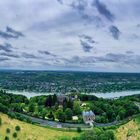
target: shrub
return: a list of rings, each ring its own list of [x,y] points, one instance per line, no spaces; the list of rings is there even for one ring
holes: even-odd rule
[[[77,127],[77,132],[80,133],[82,131],[80,127]]]
[[[7,136],[6,135],[4,140],[9,140],[9,137]]]
[[[6,131],[6,133],[10,133],[10,128],[7,128]]]
[[[15,131],[13,134],[14,139],[15,138],[17,137],[17,133]]]
[[[114,134],[113,131],[107,130],[108,131],[101,130],[97,129],[99,130],[94,131],[96,130],[92,131],[94,130],[86,131],[80,135],[80,136],[79,140],[115,140]]]
[[[134,134],[133,133],[133,132],[130,128],[127,133],[127,137],[128,137]]]
[[[79,137],[73,137],[72,140],[80,140]]]
[[[15,129],[16,131],[20,131],[20,126],[16,126]]]
[[[60,140],[70,140],[70,138],[66,137],[61,137]]]

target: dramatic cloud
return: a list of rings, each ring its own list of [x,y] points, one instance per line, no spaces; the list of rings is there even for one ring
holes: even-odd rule
[[[23,35],[24,34],[11,28],[7,26],[6,31],[9,33],[13,34],[16,38],[25,36]]]
[[[83,12],[84,11],[86,6],[87,6],[87,2],[83,0],[75,0],[77,1],[73,1],[71,5],[72,7],[80,12]]]
[[[104,56],[102,57],[96,57],[97,61],[101,61],[112,62],[122,62],[122,59],[123,61],[126,57],[126,55],[122,54],[117,54],[109,53]]]
[[[7,52],[12,52],[12,48],[13,48],[11,44],[7,43],[6,43],[2,45],[0,45],[0,50]]]
[[[100,62],[111,62],[120,64],[129,65],[133,65],[131,64],[136,65],[140,65],[140,55],[131,54],[127,53],[125,54],[121,54],[109,53],[104,56],[100,57],[96,57],[96,60]]]
[[[83,34],[83,35],[78,36],[81,37],[81,38],[86,40],[87,41],[92,44],[96,43],[91,36],[88,36]]]
[[[92,2],[92,0],[91,1],[89,0],[71,0],[68,2],[67,2],[63,0],[58,1],[60,0],[57,1],[62,5],[65,5],[71,7],[77,16],[77,12],[80,16],[82,20],[83,19],[85,21],[85,25],[90,24],[88,23],[93,23],[97,26],[101,26],[102,24],[102,20],[99,16],[95,11],[96,11],[95,8],[95,4],[93,7]]]
[[[0,53],[0,56],[3,56],[15,58],[19,58],[19,55],[16,54],[3,52],[4,53]]]
[[[45,55],[50,56],[55,56],[53,57],[57,56],[47,51],[43,51],[39,50],[38,52]]]
[[[120,1],[116,0],[36,0],[21,0],[20,2],[8,0],[0,1],[0,10],[1,8],[0,17],[1,17],[0,24],[0,55],[1,59],[0,68],[33,69],[50,69],[58,70],[56,69],[67,70],[80,70],[103,71],[118,71],[140,72],[140,46],[139,48],[140,40],[140,14],[139,16],[140,8],[140,1],[138,0],[131,1],[127,0]]]
[[[6,58],[0,57],[0,62],[6,61],[10,59],[8,58]]]
[[[84,41],[80,40],[82,47],[85,52],[90,52],[93,47],[88,43]]]
[[[0,36],[5,39],[9,39],[12,38],[16,39],[20,37],[21,37],[25,36],[21,33],[22,32],[16,31],[13,29],[9,27],[7,27],[5,33],[4,31],[0,31]]]
[[[95,3],[94,3],[100,14],[102,15],[107,19],[111,21],[115,20],[114,19],[114,15],[109,11],[111,10],[107,9],[107,7],[103,2],[102,4],[99,0],[95,0]]]
[[[61,4],[63,4],[63,0],[56,0]]]
[[[133,66],[135,65],[139,65],[140,63],[140,55],[131,54],[123,53],[125,54],[121,53],[123,54],[108,53],[108,54],[101,56],[96,57],[94,56],[81,57],[77,56],[72,57],[68,62],[67,60],[67,64],[71,65],[72,63],[74,66],[75,62],[77,64],[82,64],[86,65],[90,64],[91,65],[95,65],[99,63],[107,63],[111,64],[109,63],[116,64],[131,65],[133,62]]]
[[[0,32],[0,36],[3,38],[7,39],[12,38],[17,38],[11,34],[1,31]]]
[[[32,54],[27,53],[23,52],[25,53],[22,53],[22,57],[26,58],[27,59],[37,59],[38,57]]]
[[[93,48],[93,44],[96,43],[92,38],[93,37],[88,36],[83,34],[83,35],[78,36],[80,37],[80,42],[82,47],[85,52],[91,52],[92,48]]]
[[[112,26],[109,27],[109,29],[114,39],[118,40],[120,36],[121,32],[120,31],[117,27],[112,25]]]
[[[38,51],[39,53],[47,55],[51,55],[51,53],[47,51]]]
[[[126,51],[126,54],[134,54],[134,52],[132,51]]]

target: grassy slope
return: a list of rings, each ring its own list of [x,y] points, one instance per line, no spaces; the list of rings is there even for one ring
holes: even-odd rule
[[[72,137],[78,135],[76,132],[66,132],[55,130],[54,130],[47,128],[41,127],[34,125],[30,124],[20,121],[13,119],[8,118],[8,116],[4,114],[0,113],[0,117],[2,118],[2,123],[3,123],[1,127],[0,128],[0,140],[4,140],[5,136],[9,136],[10,140],[18,140],[18,137],[21,140],[57,140],[58,137],[65,136]],[[17,133],[18,135],[17,139],[14,139],[12,136],[12,135],[15,131],[15,126],[18,125],[21,127],[21,131]],[[11,133],[10,134],[6,134],[6,128],[10,128],[11,129]]]
[[[71,137],[79,135],[75,132],[66,132],[55,130],[54,130],[47,128],[37,126],[13,119],[8,118],[8,116],[4,114],[0,113],[0,116],[2,119],[3,124],[2,125],[0,128],[0,140],[4,140],[5,135],[6,136],[9,136],[10,140],[14,140],[18,140],[18,138],[21,140],[57,140],[59,137],[64,136]],[[135,119],[119,127],[116,131],[116,136],[117,140],[140,140],[140,116]],[[12,136],[12,135],[15,131],[15,126],[18,125],[21,127],[21,131],[16,133],[18,134],[18,137],[15,139]],[[6,128],[10,128],[11,132],[10,134],[6,134]]]
[[[127,123],[121,126],[117,129],[116,134],[117,140],[140,140],[140,116],[138,117],[135,119],[134,119]]]

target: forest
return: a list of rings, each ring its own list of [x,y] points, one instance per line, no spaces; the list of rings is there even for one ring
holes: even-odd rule
[[[124,97],[122,97],[118,99],[107,99],[97,98],[96,96],[90,95],[76,94],[76,98],[75,99],[75,94],[71,94],[67,96],[62,96],[61,94],[61,102],[60,100],[56,94],[47,96],[39,96],[33,97],[29,99],[24,96],[20,95],[15,95],[6,93],[6,91],[2,90],[0,92],[0,111],[7,114],[11,115],[16,118],[16,113],[26,114],[30,116],[33,116],[39,118],[56,121],[72,123],[83,123],[82,112],[85,111],[91,110],[95,113],[96,117],[95,122],[100,123],[105,123],[117,121],[122,120],[128,117],[139,113],[139,109],[134,102],[140,102],[140,95],[136,95]],[[78,119],[79,120],[73,120],[72,117],[77,115]]]

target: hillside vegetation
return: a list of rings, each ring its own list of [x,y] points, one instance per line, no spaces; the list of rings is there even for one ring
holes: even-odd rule
[[[47,128],[41,127],[27,123],[15,119],[11,119],[6,115],[2,113],[0,113],[0,116],[2,120],[2,124],[0,127],[0,138],[1,140],[5,140],[5,136],[9,136],[9,140],[59,140],[63,137],[68,138],[68,140],[72,139],[72,137],[77,137],[77,140],[78,140],[79,134],[75,132],[68,132],[55,130]],[[138,117],[121,126],[115,131],[114,131],[116,136],[116,140],[140,140],[140,117]],[[20,126],[20,131],[16,131],[15,128],[16,126]],[[17,133],[17,137],[15,138],[13,137],[13,133],[15,132]],[[10,130],[10,133],[7,133],[7,128],[11,129]],[[93,136],[90,140],[94,140]],[[97,129],[96,127],[95,130]],[[91,134],[91,131],[90,132]]]
[[[140,140],[140,116],[138,117],[137,118],[132,120],[126,124],[123,125],[118,128],[116,132],[116,136],[117,140]]]
[[[70,137],[76,136],[79,134],[75,132],[66,132],[62,131],[54,130],[47,128],[41,127],[34,125],[19,121],[20,120],[10,119],[7,115],[0,113],[0,116],[2,120],[2,125],[0,127],[0,140],[4,140],[6,135],[7,136],[8,136],[10,140],[56,140],[60,138],[61,137],[65,136]],[[15,129],[16,126],[20,126],[20,128],[21,130],[17,132]],[[14,139],[13,134],[15,131],[17,134],[17,138],[15,138]],[[10,133],[7,133],[6,130],[8,128],[10,129]]]

